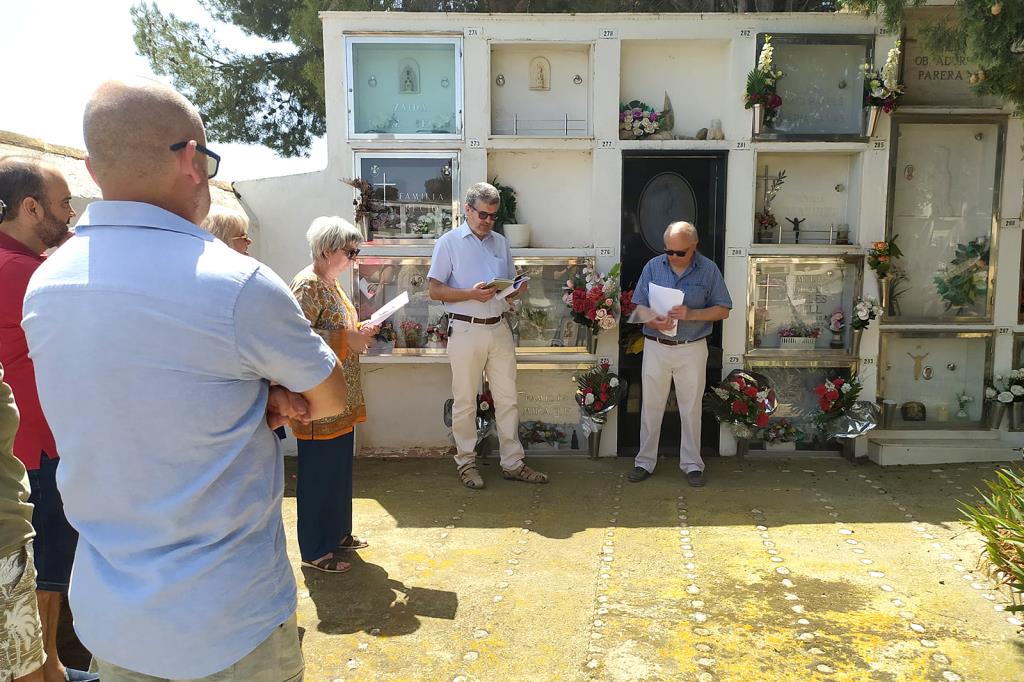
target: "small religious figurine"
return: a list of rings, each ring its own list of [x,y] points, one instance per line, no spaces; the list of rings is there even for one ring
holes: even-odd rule
[[[800,218],[786,218],[786,220],[792,224],[794,231],[799,232],[800,228],[800,224],[806,221],[806,219]]]
[[[550,63],[545,57],[536,57],[531,60],[529,68],[530,78],[529,90],[545,91],[550,90]]]
[[[925,353],[921,355],[914,355],[909,352],[906,354],[914,360],[914,380],[919,381],[922,375],[922,364],[925,358],[928,357],[929,353]],[[920,351],[920,345],[916,348]]]

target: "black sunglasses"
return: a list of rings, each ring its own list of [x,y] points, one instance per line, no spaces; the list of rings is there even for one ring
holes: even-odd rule
[[[671,256],[683,257],[687,256],[690,251],[689,249],[683,250],[677,250],[665,249],[664,252],[666,255]]]
[[[360,249],[343,249],[343,251],[347,256],[350,260],[355,258],[360,254]]]
[[[196,150],[207,157],[207,164],[208,178],[211,179],[215,177],[219,169],[221,159],[220,155],[201,145],[196,144]],[[178,143],[174,144],[169,147],[170,151],[175,152],[185,148],[189,141],[183,141]]]
[[[477,213],[478,217],[482,220],[496,220],[498,216],[497,212],[489,213],[491,212],[481,211],[473,206],[467,206],[472,210]]]

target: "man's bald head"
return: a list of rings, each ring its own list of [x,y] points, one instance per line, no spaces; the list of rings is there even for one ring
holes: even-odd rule
[[[669,224],[664,234],[663,239],[666,243],[674,236],[680,236],[685,238],[695,244],[700,240],[696,229],[694,225],[685,221],[677,221]]]
[[[83,126],[89,169],[106,198],[138,200],[160,206],[198,223],[208,211],[209,200],[206,173],[206,159],[195,151],[193,146],[179,152],[171,152],[170,147],[176,143],[194,141],[201,146],[206,144],[204,127],[199,114],[189,101],[170,87],[151,81],[126,82],[108,81],[99,86],[86,105]],[[187,216],[171,206],[188,203]],[[194,172],[193,182],[184,182],[181,176]]]

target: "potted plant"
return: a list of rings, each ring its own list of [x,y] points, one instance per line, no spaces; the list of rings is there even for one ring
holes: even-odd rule
[[[510,248],[524,248],[529,246],[531,228],[530,224],[517,222],[517,198],[516,191],[509,186],[500,184],[496,175],[490,182],[498,190],[500,198],[500,204],[497,212],[498,216],[495,220],[495,227],[507,238]]]
[[[404,342],[404,347],[409,348],[421,348],[423,345],[423,328],[421,324],[411,319],[406,319],[401,321],[399,327],[402,341]]]
[[[760,431],[759,436],[763,441],[765,450],[770,451],[795,451],[797,442],[804,437],[804,433],[789,420],[784,418],[769,423],[769,425]]]
[[[773,63],[773,47],[771,43],[771,36],[766,36],[759,57],[757,66],[748,73],[744,98],[744,109],[753,109],[754,114],[753,123],[753,134],[758,135],[762,133],[764,127],[771,127],[778,110],[782,103],[781,97],[777,94],[776,89],[777,80],[783,76],[783,72],[774,70]]]
[[[758,241],[762,243],[769,243],[775,240],[777,233],[779,242],[783,241],[779,224],[772,211],[772,203],[785,181],[787,172],[783,169],[774,177],[765,180],[765,184],[761,211],[755,214],[755,228],[757,233]]]
[[[780,327],[778,334],[780,342],[780,348],[784,350],[812,350],[815,348],[817,339],[821,332],[820,328],[816,327],[798,321],[787,325]]]
[[[873,136],[880,112],[890,113],[896,109],[898,100],[904,93],[904,85],[898,82],[898,75],[900,48],[901,42],[897,41],[895,45],[888,53],[886,61],[880,72],[870,64],[865,64],[861,66],[864,76],[865,136],[869,137]]]
[[[903,256],[902,252],[896,242],[899,234],[894,234],[889,240],[876,242],[868,249],[867,260],[868,265],[874,272],[878,279],[881,297],[881,306],[884,312],[889,312],[890,286],[892,282],[892,275],[894,268],[894,260]]]

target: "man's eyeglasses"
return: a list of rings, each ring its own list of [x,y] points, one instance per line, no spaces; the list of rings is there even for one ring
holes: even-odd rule
[[[351,260],[356,258],[360,254],[360,249],[343,249],[343,251],[347,256]]]
[[[689,249],[683,250],[677,250],[665,249],[663,253],[669,256],[674,256],[682,258],[687,256],[690,251]]]
[[[221,158],[218,154],[201,145],[196,144],[196,150],[207,157],[207,166],[208,178],[211,179],[215,177],[219,169]],[[175,152],[179,151],[188,145],[188,141],[184,141],[174,144],[169,147],[170,151]]]
[[[0,200],[0,223],[2,223],[6,212],[7,207],[6,203],[2,200]]]
[[[476,213],[481,220],[496,220],[498,216],[498,212],[491,212],[481,211],[473,206],[467,206]]]

